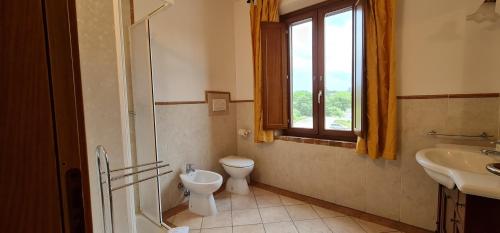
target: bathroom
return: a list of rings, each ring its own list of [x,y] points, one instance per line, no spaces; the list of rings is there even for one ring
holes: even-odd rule
[[[68,0],[74,9],[81,83],[81,94],[84,125],[85,176],[83,198],[87,227],[83,232],[122,233],[174,232],[185,233],[415,233],[426,232],[495,233],[500,231],[498,225],[484,223],[479,219],[500,219],[500,177],[485,168],[486,164],[499,162],[500,122],[500,4],[490,0],[386,0],[381,11],[392,17],[392,40],[382,40],[392,49],[381,53],[386,57],[384,75],[391,78],[388,92],[373,90],[363,80],[359,102],[356,95],[349,96],[350,109],[341,116],[349,115],[349,134],[328,134],[322,127],[343,127],[344,121],[327,122],[325,101],[329,100],[312,72],[328,68],[322,65],[311,67],[311,79],[307,82],[285,81],[274,85],[287,90],[310,82],[312,89],[310,112],[314,117],[296,116],[294,97],[266,95],[263,81],[254,82],[261,67],[255,68],[252,11],[274,11],[278,20],[292,30],[302,24],[326,23],[326,17],[350,14],[357,18],[359,2],[377,4],[373,0],[137,0]],[[208,170],[220,175],[211,196],[203,200],[189,183],[180,176]],[[357,78],[370,73],[365,63],[370,55],[365,48],[360,63],[355,52],[349,55],[349,93],[358,92]],[[360,143],[357,138],[357,115],[362,115],[360,136],[377,130],[381,141]],[[286,51],[289,55],[269,58],[287,63],[299,47],[288,42],[289,47],[273,47]],[[285,119],[285,126],[261,128],[273,116],[265,115],[270,111]],[[388,109],[378,111],[374,120],[372,99],[378,95],[388,97],[378,105],[389,105]],[[135,166],[154,169],[130,176],[119,169]],[[104,157],[96,158],[96,148],[103,145],[109,159],[109,169],[105,170]],[[312,30],[308,43],[329,34],[319,27]],[[353,32],[346,38],[357,49],[359,35]],[[103,174],[110,174],[110,178],[119,173],[124,176],[109,180],[109,191]],[[356,20],[351,20],[350,30],[362,29]],[[314,45],[311,54],[324,53],[321,46]],[[305,125],[305,130],[293,130],[295,121]],[[314,11],[311,21],[300,18]],[[338,13],[327,7],[344,6]],[[283,98],[281,102],[268,103],[271,98]],[[448,156],[432,157],[444,151]],[[325,13],[325,21],[316,18]],[[142,169],[134,168],[128,172],[136,172]]]

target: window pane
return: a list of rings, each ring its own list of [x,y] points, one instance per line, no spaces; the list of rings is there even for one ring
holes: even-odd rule
[[[340,130],[351,131],[352,127],[352,12],[350,9],[339,13],[336,12],[325,16],[324,23],[324,44],[325,75],[324,79],[325,93],[325,129],[332,130]]]
[[[290,59],[291,59],[291,84],[292,102],[291,100],[292,118],[291,127],[296,128],[313,128],[313,85],[312,46],[312,20],[309,19],[292,25],[290,29],[291,37],[290,43],[291,47]]]

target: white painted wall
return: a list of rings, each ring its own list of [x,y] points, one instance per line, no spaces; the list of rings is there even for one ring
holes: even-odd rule
[[[466,16],[475,11],[482,1],[478,0],[444,0],[440,1],[426,0],[417,1],[409,0],[398,0],[397,5],[397,26],[396,31],[397,53],[397,71],[398,95],[444,94],[455,93],[477,93],[500,92],[500,23],[493,24],[488,22],[480,24],[465,20]],[[235,29],[236,59],[237,63],[236,76],[236,95],[247,98],[251,96],[253,85],[248,85],[252,77],[245,71],[251,69],[251,43],[248,48],[244,48],[247,38]],[[287,13],[321,1],[319,0],[283,0],[280,7],[280,13]],[[234,5],[235,11],[235,25],[249,25],[249,15],[241,13],[249,10],[247,5],[237,1]],[[497,12],[500,12],[500,4],[497,4]],[[250,53],[240,52],[249,50]]]
[[[397,41],[398,45],[398,79],[400,95],[434,94],[453,93],[473,93],[500,92],[500,23],[493,24],[488,22],[479,24],[472,21],[466,21],[465,17],[476,9],[478,1],[458,0],[445,0],[441,1],[423,0],[419,1],[401,0],[398,3]]]
[[[236,91],[234,99],[241,100],[253,100],[253,59],[252,50],[251,25],[249,15],[249,4],[242,0],[236,0],[233,7],[234,13],[234,33],[235,55],[235,73]]]
[[[253,99],[253,66],[252,53],[251,26],[249,12],[249,5],[243,0],[234,0],[233,6],[234,16],[234,33],[235,55],[235,72],[236,86],[235,88],[236,92],[233,98],[239,100],[244,100]],[[282,0],[280,6],[280,14],[285,14],[323,1],[325,0]]]
[[[280,5],[280,14],[284,14],[292,12],[303,8],[309,6],[325,1],[326,0],[281,0]]]
[[[204,90],[211,90],[230,91],[233,95],[235,91],[235,60],[233,24],[233,9],[232,0],[179,0],[169,8],[157,14],[151,18],[151,44],[153,61],[152,65],[155,89],[155,101],[196,101],[205,99]],[[135,1],[136,6],[141,1]]]

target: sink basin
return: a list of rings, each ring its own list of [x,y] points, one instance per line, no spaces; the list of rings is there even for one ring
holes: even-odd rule
[[[485,169],[487,164],[495,162],[495,159],[492,158],[479,153],[467,152],[469,151],[452,150],[444,148],[434,148],[430,149],[422,150],[416,154],[423,154],[429,161],[439,165],[455,169],[475,173],[486,174],[489,172]]]
[[[476,147],[461,147],[452,147],[430,148],[418,151],[416,155],[417,162],[422,166],[427,174],[434,180],[450,189],[454,188],[455,186],[463,192],[469,194],[493,198],[500,199],[500,177],[489,172],[486,168],[488,164],[500,162],[500,157],[490,156],[482,154]]]

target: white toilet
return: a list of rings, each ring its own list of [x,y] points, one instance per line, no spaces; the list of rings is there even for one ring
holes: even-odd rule
[[[220,159],[219,163],[220,162],[224,169],[231,177],[227,180],[226,186],[226,190],[232,193],[238,194],[242,194],[244,195],[250,192],[246,178],[252,171],[254,167],[254,161],[250,159],[231,155],[224,158]]]

